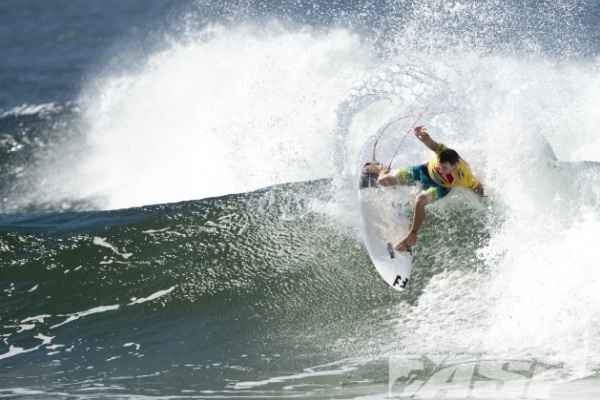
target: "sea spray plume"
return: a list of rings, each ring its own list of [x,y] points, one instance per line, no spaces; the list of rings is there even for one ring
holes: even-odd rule
[[[95,195],[107,197],[110,208],[214,196],[256,189],[276,183],[311,179],[327,176],[321,166],[327,163],[329,135],[334,118],[333,110],[345,93],[354,70],[362,64],[358,57],[362,50],[357,38],[341,30],[325,35],[314,35],[309,32],[256,32],[251,28],[209,28],[215,35],[207,41],[178,44],[149,58],[145,69],[141,72],[107,79],[93,96],[97,101],[88,102],[85,114],[90,130],[87,136],[90,156],[82,162],[80,168],[93,184],[78,188],[83,196]],[[199,177],[197,172],[209,170],[221,164],[220,174],[209,174]]]
[[[550,2],[530,1],[519,1],[471,0],[456,2],[430,0],[412,3],[410,17],[401,24],[393,24],[388,31],[388,40],[383,42],[383,46],[390,52],[394,53],[411,51],[432,53],[461,51],[486,55],[520,56],[529,59],[548,57],[561,60],[587,58],[593,57],[599,53],[596,45],[599,33],[595,26],[599,11],[597,3],[591,1],[563,0]]]

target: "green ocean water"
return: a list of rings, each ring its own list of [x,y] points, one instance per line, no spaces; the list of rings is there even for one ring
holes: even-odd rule
[[[281,396],[307,392],[322,393],[359,382],[380,383],[386,381],[386,347],[397,334],[393,321],[395,307],[410,308],[431,277],[447,266],[443,260],[469,257],[485,238],[476,224],[457,234],[474,236],[471,248],[447,247],[450,253],[442,257],[432,250],[440,229],[449,228],[450,220],[481,220],[483,216],[458,211],[436,218],[424,229],[410,290],[400,296],[388,287],[373,268],[355,227],[343,228],[315,209],[331,200],[331,181],[324,180],[306,183],[281,185],[255,192],[189,202],[110,211],[2,215],[1,232],[3,305],[2,312],[4,347],[2,386],[11,388],[26,382],[28,388],[43,391],[41,397],[60,393],[102,393],[179,394],[183,391],[252,395],[273,385]],[[294,376],[306,368],[327,365],[321,370],[343,370],[330,375],[292,379],[283,386],[300,387],[286,392],[276,383],[245,387],[239,382],[262,382],[278,376]]]
[[[238,376],[261,377],[261,371],[291,370],[294,364],[324,358],[318,355],[325,334],[331,344],[341,332],[348,331],[344,315],[361,314],[366,310],[351,298],[357,295],[357,276],[347,273],[358,265],[352,259],[360,254],[364,264],[367,260],[356,241],[334,230],[308,209],[307,202],[290,194],[291,184],[262,192],[193,202],[115,211],[54,214],[8,215],[2,216],[2,287],[6,288],[2,319],[4,323],[5,353],[11,348],[33,349],[40,344],[39,334],[52,338],[55,351],[40,349],[2,360],[11,371],[3,376],[8,387],[17,384],[21,375],[34,376],[40,373],[39,386],[54,386],[65,377],[51,378],[56,372],[65,371],[69,377],[64,384],[77,386],[90,379],[107,384],[120,376],[167,373],[178,376],[185,365],[199,366],[198,378],[191,376],[178,384],[178,388],[224,389],[223,370],[227,371],[228,380]],[[309,192],[323,191],[327,183],[300,185]],[[146,298],[162,291],[167,292],[153,300],[134,305],[136,299]],[[347,305],[339,309],[327,309],[333,302]],[[364,281],[373,271],[362,268]],[[273,368],[267,363],[266,358],[273,358]],[[311,335],[322,339],[312,342]],[[33,318],[30,324],[21,322]]]

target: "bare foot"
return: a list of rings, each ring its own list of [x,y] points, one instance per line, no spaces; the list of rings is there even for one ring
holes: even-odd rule
[[[395,249],[399,251],[405,251],[417,241],[417,235],[414,233],[409,233],[406,237],[395,246]]]

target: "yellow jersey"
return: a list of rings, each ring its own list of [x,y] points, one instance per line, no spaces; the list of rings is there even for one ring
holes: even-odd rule
[[[437,184],[445,188],[450,188],[457,185],[465,187],[472,190],[478,186],[479,182],[472,173],[466,161],[459,157],[458,166],[449,174],[442,173],[439,166],[439,156],[441,152],[450,149],[442,143],[438,143],[438,147],[435,151],[436,157],[429,161],[428,166],[428,173],[431,179]]]

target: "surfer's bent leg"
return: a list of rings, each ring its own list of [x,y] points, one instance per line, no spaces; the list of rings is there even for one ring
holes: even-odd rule
[[[438,185],[430,178],[427,172],[427,165],[425,164],[418,168],[415,172],[415,178],[421,182],[424,188],[423,194],[427,197],[428,201],[428,205],[444,197],[449,193],[449,189]]]
[[[439,187],[428,187],[420,194],[422,194],[427,197],[428,202],[426,204],[430,204],[440,199],[446,195],[449,191],[446,189]]]
[[[397,251],[405,251],[417,241],[417,234],[425,218],[425,206],[432,203],[448,194],[449,190],[436,185],[428,187],[415,198],[413,221],[411,228],[407,236],[400,241],[395,247]]]
[[[407,235],[395,246],[395,249],[399,251],[407,251],[409,247],[413,245],[417,240],[417,233],[421,226],[425,218],[425,206],[430,203],[430,192],[424,191],[418,195],[415,199],[414,212],[413,216],[413,220],[411,228]]]
[[[401,168],[397,170],[392,172],[395,176],[399,184],[404,185],[409,185],[420,179],[418,174],[419,170],[419,166],[410,166],[405,168]]]

